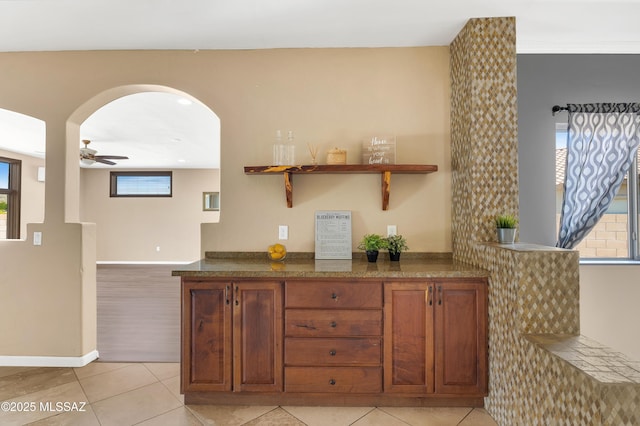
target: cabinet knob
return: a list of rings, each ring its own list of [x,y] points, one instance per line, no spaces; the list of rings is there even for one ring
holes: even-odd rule
[[[337,323],[335,321],[331,321],[330,325],[332,328],[336,328],[337,327]]]
[[[333,349],[329,351],[330,356],[335,356],[336,354],[336,350]]]
[[[335,385],[336,383],[337,382],[333,379],[330,379],[329,382],[330,385]]]
[[[339,298],[338,297],[336,293],[332,293],[331,296],[331,298],[335,300],[335,299]]]

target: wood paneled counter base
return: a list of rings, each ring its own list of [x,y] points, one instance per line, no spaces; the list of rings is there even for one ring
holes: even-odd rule
[[[260,278],[227,279],[182,276],[182,345],[181,388],[186,404],[211,404],[373,406],[482,406],[487,392],[487,278],[355,279],[320,279],[298,278],[279,280]]]

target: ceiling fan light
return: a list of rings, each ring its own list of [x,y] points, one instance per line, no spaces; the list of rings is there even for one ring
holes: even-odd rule
[[[91,165],[96,161],[91,159],[85,158],[81,158],[81,163],[87,165]]]

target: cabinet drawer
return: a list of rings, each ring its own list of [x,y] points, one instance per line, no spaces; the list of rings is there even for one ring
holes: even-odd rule
[[[331,308],[335,309],[354,308],[382,308],[382,283],[342,282],[327,282],[305,281],[303,282],[286,282],[285,299],[285,305],[289,308]]]
[[[381,340],[380,338],[285,338],[285,364],[292,365],[361,365],[365,364],[374,365],[380,365],[382,357]]]
[[[378,393],[382,391],[382,372],[380,367],[285,367],[285,392],[333,392],[356,393]]]
[[[319,336],[323,337],[352,336],[380,336],[382,331],[382,310],[339,310],[287,309],[285,312],[285,335],[295,337],[304,337]]]

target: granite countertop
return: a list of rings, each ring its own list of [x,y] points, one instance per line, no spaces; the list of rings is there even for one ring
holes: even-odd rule
[[[313,253],[288,253],[284,262],[273,262],[268,259],[266,253],[260,252],[224,252],[206,253],[205,258],[190,264],[181,265],[171,273],[175,276],[194,277],[274,278],[312,278],[333,277],[374,278],[405,278],[488,277],[489,272],[467,264],[452,261],[450,253],[403,253],[400,262],[389,262],[387,253],[381,253],[377,263],[368,263],[363,253],[354,253],[352,260],[315,260]]]

